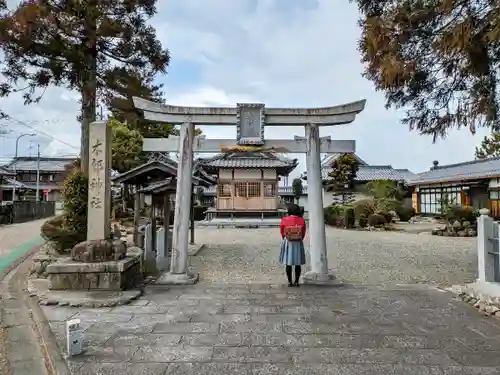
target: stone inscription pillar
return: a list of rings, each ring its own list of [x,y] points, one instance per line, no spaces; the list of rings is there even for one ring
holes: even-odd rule
[[[88,197],[87,232],[87,241],[96,240],[109,238],[110,232],[111,192],[110,180],[111,158],[111,147],[112,135],[111,130],[105,121],[98,121],[90,124],[89,135],[89,174]]]
[[[323,191],[321,171],[320,140],[319,127],[314,124],[307,124],[305,128],[306,156],[307,170],[307,189],[309,213],[309,228],[310,254],[310,264],[311,270],[304,275],[304,282],[313,284],[338,283],[333,275],[328,273],[328,265],[326,243],[326,238],[323,207]]]

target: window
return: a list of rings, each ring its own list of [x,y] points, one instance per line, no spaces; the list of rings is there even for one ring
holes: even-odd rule
[[[499,191],[497,190],[493,190],[489,192],[489,199],[492,200],[498,200],[500,199],[499,196]]]
[[[264,186],[264,196],[267,197],[276,197],[276,183],[265,183]]]
[[[231,186],[232,185],[224,183],[226,184],[219,184],[218,187],[218,196],[221,197],[231,197]]]
[[[234,184],[235,188],[235,195],[236,197],[245,198],[247,197],[247,183],[245,182],[237,182]]]
[[[433,188],[426,188],[420,190],[420,212],[424,214],[440,214],[444,205],[447,204],[461,204],[461,194],[462,188],[458,186],[453,187]]]
[[[248,182],[248,198],[262,197],[261,196],[261,183],[259,182]]]

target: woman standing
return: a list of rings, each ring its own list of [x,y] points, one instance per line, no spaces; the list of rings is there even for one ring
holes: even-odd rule
[[[279,261],[280,263],[285,265],[287,279],[290,287],[294,286],[299,288],[299,280],[301,272],[301,266],[306,263],[304,246],[303,242],[306,232],[306,228],[305,221],[302,217],[302,208],[295,204],[290,204],[287,208],[288,215],[281,220],[280,227],[280,231],[282,239]],[[292,282],[292,266],[295,266],[295,277],[294,282]]]

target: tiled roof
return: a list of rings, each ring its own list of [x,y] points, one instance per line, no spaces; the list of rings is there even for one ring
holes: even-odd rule
[[[378,166],[360,165],[358,170],[357,175],[355,180],[361,182],[380,180],[403,181],[407,181],[412,178],[413,178],[414,174],[406,169],[395,169],[390,166]],[[332,171],[332,168],[322,168],[322,175],[323,179],[328,179],[328,173]]]
[[[285,169],[289,172],[295,168],[298,164],[297,159],[288,159],[271,152],[231,152],[229,153],[221,153],[211,158],[203,159],[198,159],[198,163],[203,167],[218,168],[239,168],[243,169],[264,168],[268,168]]]
[[[49,172],[63,172],[66,166],[74,162],[77,158],[40,158],[40,171]],[[16,169],[18,171],[37,171],[37,157],[19,157],[16,161],[11,161],[8,165],[4,166],[10,170]]]
[[[345,155],[342,153],[331,153],[333,154],[329,154],[322,160],[321,165],[324,167],[330,167],[333,162],[334,161],[342,155]],[[357,160],[359,165],[367,165],[367,163],[358,156],[355,153],[354,155]]]
[[[15,175],[14,172],[11,171],[4,167],[1,167],[0,165],[0,176],[8,176]]]
[[[500,176],[500,157],[481,160],[477,160],[455,164],[439,166],[428,171],[415,175],[409,182],[410,185],[416,185],[430,183],[450,182],[455,181],[489,178]]]

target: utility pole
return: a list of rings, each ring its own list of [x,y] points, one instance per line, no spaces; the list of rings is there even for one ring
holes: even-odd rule
[[[36,202],[39,202],[39,192],[40,174],[40,146],[38,143],[37,148],[37,167],[36,186]]]
[[[19,139],[25,136],[28,136],[33,137],[31,136],[36,136],[36,134],[33,134],[23,133],[16,138],[15,149],[14,166],[13,164],[14,174],[15,172],[14,180],[17,181],[17,165],[18,151]],[[16,201],[16,185],[15,182],[12,191],[12,192],[13,198],[12,196],[12,201]]]

